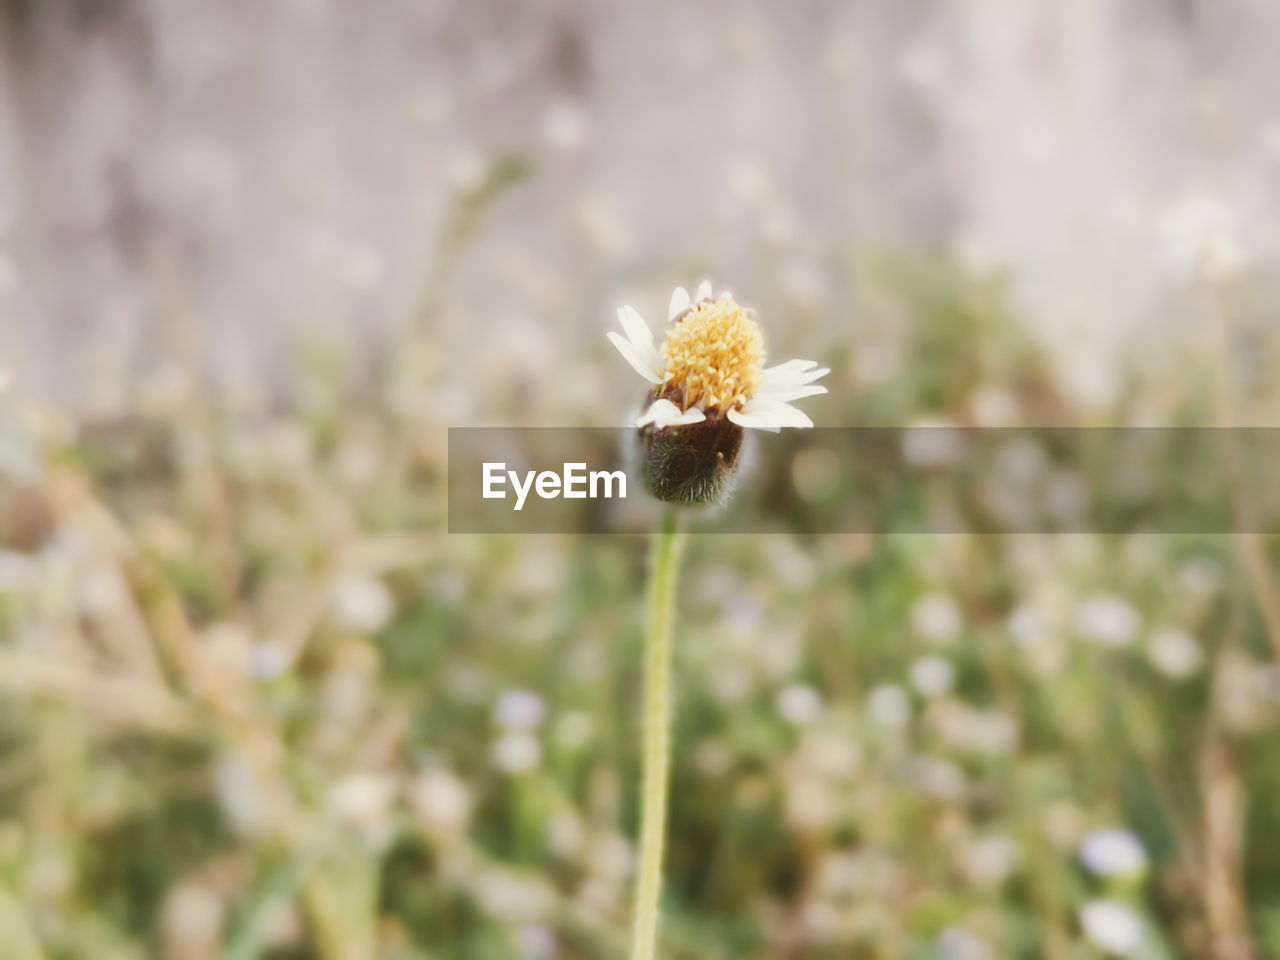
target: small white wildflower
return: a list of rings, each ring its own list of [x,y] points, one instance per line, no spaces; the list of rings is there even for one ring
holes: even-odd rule
[[[350,488],[357,489],[368,487],[377,479],[383,466],[381,453],[376,445],[367,438],[357,436],[346,439],[337,449],[333,458],[333,468],[335,476],[342,485]]]
[[[823,707],[822,697],[813,687],[802,684],[790,684],[779,690],[775,700],[775,710],[782,719],[795,726],[806,726],[816,721],[821,714]]]
[[[1020,644],[1026,646],[1038,645],[1050,638],[1051,632],[1048,618],[1042,610],[1029,604],[1023,604],[1014,609],[1006,623],[1006,628],[1012,637]]]
[[[1079,911],[1080,922],[1086,938],[1096,947],[1108,953],[1124,957],[1134,956],[1142,948],[1145,938],[1144,924],[1140,916],[1128,906],[1111,900],[1094,900],[1086,903]]]
[[[1008,878],[1015,870],[1018,860],[1018,847],[1010,838],[1000,835],[987,835],[976,840],[966,849],[964,857],[964,866],[969,875],[981,883],[997,884]]]
[[[947,693],[952,689],[955,679],[955,670],[950,661],[938,656],[928,656],[918,660],[910,667],[910,677],[913,687],[922,695],[928,697],[938,696]]]
[[[954,802],[959,800],[966,794],[967,782],[963,771],[950,761],[930,756],[920,756],[913,761],[910,771],[913,782],[926,793],[939,799]]]
[[[810,769],[833,778],[848,778],[856,774],[862,759],[860,748],[856,742],[843,735],[809,735],[803,745],[801,755],[803,761]]]
[[[841,813],[841,798],[833,788],[831,781],[825,777],[803,773],[787,778],[785,785],[785,819],[790,826],[800,832],[815,832],[829,829]]]
[[[959,606],[951,596],[944,594],[931,594],[920,598],[913,606],[911,612],[911,621],[916,632],[923,638],[941,644],[951,643],[960,636],[963,625],[963,618]]]
[[[340,579],[334,586],[331,596],[331,613],[338,627],[353,633],[373,633],[381,629],[390,619],[394,611],[394,602],[391,593],[381,581],[368,576],[347,576]]]
[[[255,832],[263,827],[268,815],[268,798],[251,765],[241,753],[226,753],[215,762],[213,773],[214,792],[224,816],[235,831],[247,834]]]
[[[491,749],[491,758],[495,766],[505,773],[516,774],[532,770],[540,764],[542,757],[542,748],[538,740],[526,733],[516,732],[503,735],[494,742]]]
[[[71,890],[75,879],[75,872],[71,863],[67,857],[52,851],[46,851],[36,855],[26,869],[25,886],[28,893],[39,901],[59,900],[67,896]]]
[[[1018,737],[1017,725],[1011,717],[996,710],[977,710],[968,714],[964,739],[967,746],[978,752],[994,756],[1011,754],[1015,748]]]
[[[651,424],[657,429],[724,417],[737,426],[770,430],[812,426],[808,417],[791,405],[797,399],[827,392],[825,387],[812,385],[829,371],[812,361],[794,360],[765,369],[762,335],[754,320],[726,291],[713,297],[711,285],[704,281],[692,298],[684,288],[675,288],[667,313],[671,322],[661,349],[656,345],[651,331],[641,316],[631,307],[620,308],[617,314],[625,335],[610,331],[608,337],[634,370],[656,387],[650,409],[637,420],[637,427]]]
[[[82,574],[80,584],[80,598],[82,610],[89,616],[106,617],[121,611],[127,606],[129,598],[129,590],[119,570],[111,566],[97,566]]]
[[[622,332],[611,331],[606,336],[632,368],[651,385],[644,409],[634,422],[640,430],[643,453],[640,468],[647,490],[660,501],[693,504],[722,503],[733,487],[745,429],[770,430],[813,427],[812,420],[793,403],[828,391],[815,383],[831,371],[810,360],[792,360],[766,368],[763,335],[750,311],[740,306],[726,290],[714,296],[709,282],[703,282],[692,297],[682,286],[674,291],[668,307],[668,323],[661,346],[655,342],[652,330],[636,310],[624,305],[617,313]]]
[[[1272,703],[1280,703],[1280,664],[1274,663],[1258,664],[1254,670],[1253,684],[1256,696],[1263,701],[1268,701]]]
[[[514,689],[503,692],[496,701],[493,711],[494,722],[497,726],[513,731],[533,729],[541,724],[546,714],[546,709],[543,699],[537,694],[528,690]]]
[[[974,752],[996,756],[1009,754],[1014,750],[1018,737],[1017,725],[1010,716],[998,710],[982,710],[957,701],[949,701],[940,705],[933,718],[938,734],[947,742],[957,747]]]
[[[952,926],[941,930],[935,940],[935,950],[938,960],[989,960],[992,956],[990,947],[981,937],[962,927]]]
[[[609,831],[595,836],[589,850],[588,861],[592,872],[599,877],[621,881],[626,879],[632,872],[635,860],[631,844],[622,834]]]
[[[581,816],[572,808],[561,808],[552,815],[546,825],[544,836],[548,849],[559,858],[566,860],[575,859],[580,855],[587,836],[586,826]]]
[[[829,849],[821,855],[815,872],[816,882],[816,894],[826,899],[843,899],[857,893],[864,884],[865,876],[864,854],[852,851],[839,849]]]
[[[553,894],[548,884],[539,877],[521,874],[499,867],[493,867],[475,877],[472,889],[481,908],[489,914],[502,919],[520,922],[538,922],[546,916],[552,905]]]
[[[989,385],[981,388],[970,398],[968,406],[969,413],[977,426],[991,428],[1012,426],[1016,422],[1019,411],[1018,401],[1006,388]]]
[[[869,694],[867,700],[867,713],[876,725],[888,729],[898,729],[907,725],[911,717],[911,704],[906,692],[899,686],[891,684],[883,684],[874,688]]]
[[[30,557],[16,551],[0,549],[0,592],[19,592],[35,582],[39,569],[35,561]]]
[[[1083,638],[1106,647],[1121,647],[1129,645],[1136,635],[1140,625],[1140,617],[1134,606],[1126,600],[1115,595],[1099,594],[1084,599],[1077,607],[1075,614],[1075,631]]]
[[[1155,668],[1172,679],[1185,679],[1199,672],[1204,663],[1204,653],[1194,637],[1184,630],[1170,628],[1158,631],[1151,637],[1147,649],[1148,657]]]
[[[197,882],[184,882],[177,885],[165,899],[162,915],[162,930],[165,943],[172,955],[203,956],[214,955],[219,937],[226,919],[225,903],[213,888]]]
[[[833,904],[818,900],[805,900],[802,905],[798,919],[806,941],[813,945],[832,943],[839,938],[844,922],[841,910]]]
[[[330,810],[342,821],[352,827],[362,831],[375,832],[388,825],[388,814],[396,792],[395,780],[385,775],[361,773],[347,776],[335,782],[329,789],[328,802]]]
[[[1139,839],[1130,831],[1116,827],[1092,830],[1081,841],[1078,854],[1082,864],[1092,873],[1103,878],[1129,877],[1141,874],[1147,867],[1147,855]]]
[[[554,932],[542,923],[525,923],[517,927],[513,935],[516,956],[522,960],[552,960],[559,955],[559,946]]]
[[[276,679],[284,674],[290,667],[291,658],[288,650],[278,641],[267,640],[253,645],[249,655],[249,673],[256,680],[264,682]]]
[[[455,835],[462,832],[470,816],[472,801],[470,791],[466,784],[454,774],[444,769],[431,769],[419,775],[410,788],[409,798],[413,808],[429,833],[440,836]]]

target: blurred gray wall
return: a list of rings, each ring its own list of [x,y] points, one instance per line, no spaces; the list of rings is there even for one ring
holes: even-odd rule
[[[515,344],[528,364],[550,364],[607,321],[620,295],[654,308],[664,286],[710,272],[749,301],[802,303],[836,337],[859,320],[848,266],[867,254],[946,254],[976,270],[1007,269],[1019,307],[1057,348],[1089,357],[1148,342],[1194,314],[1184,309],[1193,278],[1275,265],[1280,172],[1280,5],[1268,0],[1065,0],[1041,3],[1007,0],[748,3],[389,0],[0,0],[0,359],[29,390],[61,402],[111,405],[116,384],[164,363],[203,364],[233,385],[271,382],[301,341],[327,341],[366,351],[414,321],[430,325],[445,367],[465,371],[495,339]],[[484,209],[432,311],[423,308],[457,204],[506,157],[528,172]]]

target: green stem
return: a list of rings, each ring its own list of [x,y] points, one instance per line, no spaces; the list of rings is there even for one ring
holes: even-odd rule
[[[675,511],[669,509],[653,538],[648,579],[642,726],[643,730],[641,826],[632,933],[631,960],[651,960],[655,956],[665,834],[670,759],[672,638],[677,575],[683,544]]]

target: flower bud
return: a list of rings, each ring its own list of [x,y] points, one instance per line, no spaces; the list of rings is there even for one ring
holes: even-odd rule
[[[734,488],[742,453],[744,430],[724,417],[710,416],[701,422],[660,428],[650,424],[638,429],[641,475],[646,489],[658,500],[675,504],[712,506],[725,504]]]

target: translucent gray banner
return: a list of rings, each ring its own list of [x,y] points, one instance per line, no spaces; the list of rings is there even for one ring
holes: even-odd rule
[[[716,532],[1102,532],[1224,533],[1280,531],[1280,428],[921,428],[823,428],[751,435],[737,465],[735,491],[721,507],[687,508],[693,528]],[[597,533],[649,531],[662,508],[645,489],[643,439],[634,429],[562,428],[450,428],[448,530],[457,533]]]

